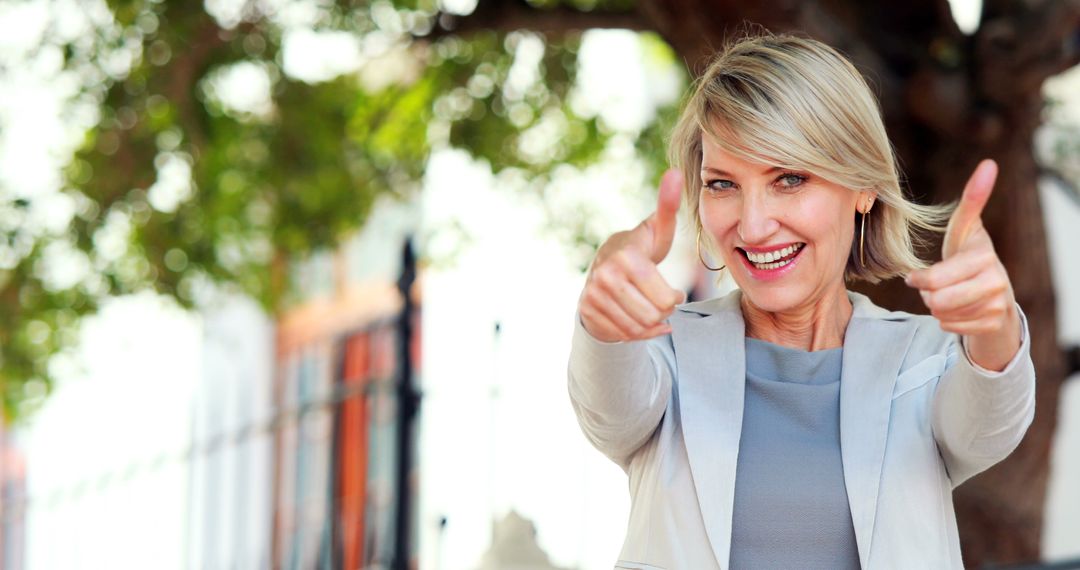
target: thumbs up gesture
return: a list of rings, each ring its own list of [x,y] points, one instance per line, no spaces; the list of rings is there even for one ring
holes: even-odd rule
[[[600,247],[591,267],[579,303],[578,310],[585,328],[594,338],[606,342],[641,340],[669,333],[671,329],[664,321],[672,312],[677,304],[685,301],[685,294],[671,287],[658,272],[657,265],[669,253],[674,236],[683,180],[683,176],[672,168],[662,176],[656,211],[632,230],[615,233]]]
[[[944,330],[963,335],[968,355],[979,366],[994,371],[1003,370],[1019,349],[1021,342],[1021,326],[1009,277],[994,249],[993,244],[981,221],[981,213],[991,194],[998,170],[994,160],[982,160],[967,183],[958,206],[949,222],[943,244],[942,260],[928,268],[912,272],[905,281],[910,286],[918,289],[924,302]]]

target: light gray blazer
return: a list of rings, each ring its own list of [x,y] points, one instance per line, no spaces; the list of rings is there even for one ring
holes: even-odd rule
[[[943,332],[933,317],[883,310],[861,294],[849,292],[854,311],[845,334],[840,393],[840,434],[844,477],[862,568],[963,568],[951,492],[955,486],[1006,457],[1018,444],[1033,418],[1035,381],[1026,319],[1021,312],[1024,341],[1015,359],[1001,372],[988,372],[970,363],[957,335]],[[669,320],[673,333],[646,341],[603,343],[590,336],[577,320],[569,365],[569,394],[581,427],[592,444],[627,471],[632,502],[627,534],[616,568],[709,570],[728,567],[736,469],[744,404],[744,326],[738,290],[725,297],[679,306]]]

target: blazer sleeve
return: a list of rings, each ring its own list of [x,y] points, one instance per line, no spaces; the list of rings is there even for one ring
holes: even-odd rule
[[[932,429],[953,487],[1004,459],[1017,447],[1034,417],[1035,405],[1035,373],[1030,354],[1030,333],[1026,317],[1017,305],[1021,319],[1022,337],[1021,346],[1012,361],[1000,372],[989,371],[972,362],[961,339],[955,336],[948,346],[945,371],[936,388],[932,412]]]
[[[575,316],[575,326],[568,368],[568,387],[571,402],[580,426],[588,441],[626,471],[633,455],[651,436],[663,417],[671,396],[674,372],[674,353],[670,334],[643,341],[607,343],[594,338],[584,329],[579,316]]]

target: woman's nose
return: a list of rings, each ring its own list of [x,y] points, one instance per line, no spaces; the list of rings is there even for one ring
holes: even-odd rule
[[[780,225],[773,207],[761,198],[747,197],[743,202],[738,228],[740,237],[745,244],[765,244],[769,238],[779,229]]]

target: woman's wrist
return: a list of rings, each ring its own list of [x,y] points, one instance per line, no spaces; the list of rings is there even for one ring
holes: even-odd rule
[[[980,367],[993,372],[1003,371],[1016,355],[1022,344],[1022,326],[1018,310],[1014,304],[1009,309],[1006,324],[997,331],[975,335],[965,335],[963,340],[965,345],[968,357],[973,363]]]

